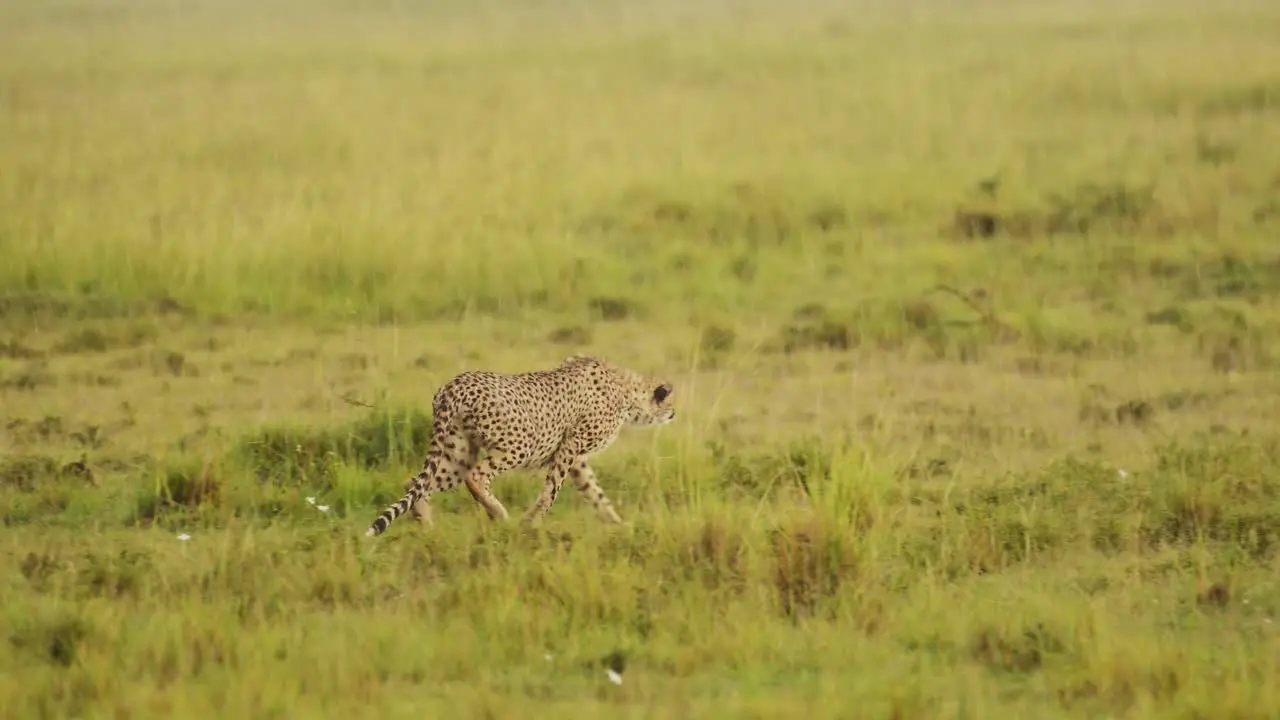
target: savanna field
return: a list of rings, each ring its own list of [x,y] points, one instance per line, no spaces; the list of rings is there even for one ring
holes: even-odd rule
[[[1259,1],[653,0],[432,0],[9,0],[0,9],[0,716],[8,718],[509,718],[1280,718],[1280,5]],[[592,464],[625,525],[605,525],[571,486],[536,530],[516,521],[542,489],[540,472],[512,472],[493,485],[514,521],[494,524],[464,489],[436,496],[434,528],[403,517],[375,539],[362,533],[423,463],[434,391],[459,371],[549,369],[572,353],[591,353],[674,382],[679,419],[665,428],[629,430]]]

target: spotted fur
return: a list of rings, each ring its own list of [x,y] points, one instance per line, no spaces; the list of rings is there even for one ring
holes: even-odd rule
[[[606,522],[621,522],[590,467],[588,459],[611,445],[625,426],[664,425],[675,420],[672,385],[588,355],[572,355],[556,369],[517,374],[474,371],[462,373],[444,385],[433,399],[433,433],[423,470],[405,483],[406,494],[375,518],[365,536],[381,535],[396,518],[411,510],[419,522],[431,523],[430,495],[464,485],[492,520],[508,519],[508,512],[491,492],[492,481],[499,475],[518,468],[547,468],[543,491],[524,519],[531,524],[538,523],[554,503],[565,480],[570,478]]]

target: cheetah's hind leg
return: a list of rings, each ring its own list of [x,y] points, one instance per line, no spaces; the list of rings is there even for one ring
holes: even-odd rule
[[[436,483],[428,485],[429,492],[423,494],[412,506],[412,514],[415,520],[428,525],[433,525],[429,495],[435,492],[447,492],[464,483],[466,477],[477,464],[479,453],[479,446],[475,439],[464,433],[459,433],[452,437],[444,439],[437,444],[437,448],[448,462],[442,463],[441,472]],[[408,493],[419,480],[419,476],[406,480],[404,490]]]
[[[492,520],[506,520],[509,516],[508,512],[502,504],[491,492],[492,481],[499,475],[515,468],[518,463],[510,453],[491,450],[489,454],[464,476],[464,483],[475,500],[481,505]]]
[[[577,459],[568,449],[568,445],[562,445],[560,449],[554,454],[550,462],[550,467],[545,477],[543,490],[533,505],[525,515],[524,520],[529,526],[537,526],[554,504],[567,477],[571,474]]]

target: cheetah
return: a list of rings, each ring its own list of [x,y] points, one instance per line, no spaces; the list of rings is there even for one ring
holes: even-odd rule
[[[512,374],[477,371],[464,372],[443,385],[433,398],[433,432],[423,470],[405,483],[406,495],[383,511],[365,532],[366,537],[382,534],[395,519],[411,509],[415,519],[431,525],[430,495],[464,485],[492,520],[507,520],[508,512],[490,490],[496,476],[520,468],[547,469],[543,491],[523,519],[536,526],[553,505],[567,477],[588,498],[603,521],[620,524],[621,520],[596,480],[588,459],[612,445],[624,426],[654,426],[670,424],[675,418],[672,384],[620,367],[597,357],[579,354],[570,356],[552,370]]]

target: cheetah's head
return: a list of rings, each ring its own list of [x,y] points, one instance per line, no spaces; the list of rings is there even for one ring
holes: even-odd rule
[[[674,397],[674,389],[671,383],[643,377],[634,387],[632,405],[628,419],[631,425],[664,425],[673,422],[675,418]]]

